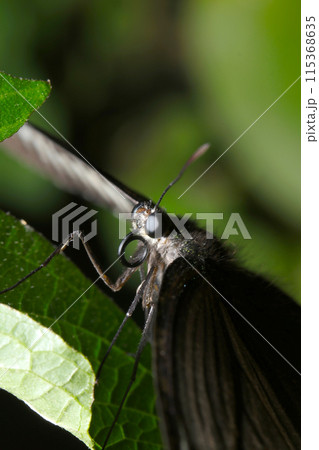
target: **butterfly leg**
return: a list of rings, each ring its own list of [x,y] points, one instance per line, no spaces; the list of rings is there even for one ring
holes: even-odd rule
[[[45,261],[36,268],[33,270],[28,274],[13,285],[5,289],[0,291],[0,295],[3,294],[12,290],[18,286],[33,275],[43,268],[47,266],[52,259],[57,255],[61,253],[68,244],[70,240],[66,243],[66,242],[61,243],[45,260]]]
[[[143,350],[148,341],[149,334],[152,327],[154,316],[155,318],[156,305],[152,304],[150,307],[149,313],[146,321],[144,327],[140,341],[135,356],[135,361],[129,383],[123,396],[120,404],[107,435],[101,450],[104,450],[108,442],[110,436],[112,432],[120,414],[122,408],[129,392],[135,380],[139,362]]]
[[[154,268],[152,268],[145,279],[139,287],[135,296],[122,322],[113,338],[101,363],[98,369],[96,376],[96,383],[98,383],[101,373],[104,364],[111,350],[123,328],[125,324],[129,319],[132,315],[139,301],[143,296],[144,292],[148,285],[154,270]]]
[[[145,273],[144,268],[142,263],[138,268],[139,268],[139,272],[141,281],[143,281],[145,278]]]
[[[49,264],[55,256],[62,253],[74,239],[75,237],[79,237],[94,267],[106,285],[115,292],[121,289],[126,282],[138,268],[127,268],[118,278],[114,283],[103,273],[103,271],[97,262],[88,244],[84,240],[84,234],[79,230],[73,232],[59,245],[56,248],[38,267],[34,269],[28,274],[13,285],[0,291],[0,295],[10,291],[15,288]]]
[[[90,247],[86,241],[85,243],[85,238],[82,232],[80,230],[75,232],[71,233],[74,239],[75,234],[80,239],[89,258],[92,264],[96,270],[102,280],[109,288],[115,292],[119,291],[128,280],[138,269],[138,267],[128,268],[121,274],[115,282],[112,282],[108,276],[104,272],[97,261]]]

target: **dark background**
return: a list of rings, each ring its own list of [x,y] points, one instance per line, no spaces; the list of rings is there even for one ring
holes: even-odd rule
[[[299,301],[300,297],[300,163],[299,159],[300,125],[300,85],[298,81],[179,201],[178,196],[262,114],[300,74],[300,7],[298,2],[278,1],[245,2],[223,1],[90,1],[69,0],[50,2],[32,1],[27,4],[20,0],[0,3],[0,40],[1,70],[16,76],[38,79],[50,79],[53,87],[51,96],[40,111],[87,159],[131,187],[156,200],[164,188],[176,175],[187,158],[203,142],[211,142],[211,148],[167,195],[163,204],[171,213],[224,212],[225,221],[216,222],[216,234],[221,235],[231,212],[239,212],[253,238],[248,241],[238,236],[231,239],[243,265],[264,274]],[[0,207],[23,219],[50,239],[51,233],[51,215],[71,201],[81,201],[58,190],[51,184],[0,152]],[[38,436],[31,448],[74,448],[68,443],[54,443],[41,418],[39,424],[29,425],[33,415],[23,404],[20,417],[16,401],[3,392],[11,401],[1,404],[1,425],[8,434],[8,440],[2,448],[15,449],[32,443],[32,436]],[[98,236],[93,244],[105,268],[115,260],[119,242],[117,220],[105,211],[98,214]],[[79,264],[89,277],[96,277],[82,253],[74,251],[68,255]],[[118,298],[127,303],[132,297],[135,286],[132,282]],[[35,112],[31,121],[50,132],[50,128]],[[122,270],[119,265],[114,267],[113,278]],[[14,424],[13,430],[4,425],[5,421]]]

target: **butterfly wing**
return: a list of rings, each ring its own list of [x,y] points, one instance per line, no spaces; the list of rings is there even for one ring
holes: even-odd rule
[[[170,449],[228,449],[297,449],[300,445],[299,431],[300,425],[300,375],[210,286],[212,285],[281,353],[299,370],[300,356],[300,308],[288,297],[261,277],[256,276],[229,263],[220,263],[209,257],[200,268],[207,282],[181,257],[168,267],[161,290],[154,333],[154,361],[160,414],[167,444]]]
[[[41,175],[45,176],[50,179],[61,188],[84,197],[97,205],[111,209],[115,214],[121,212],[131,212],[134,206],[142,201],[146,201],[146,198],[132,191],[108,175],[102,175],[95,168],[67,150],[53,139],[29,124],[25,124],[17,133],[3,142],[4,147],[16,156],[33,168],[37,169]]]

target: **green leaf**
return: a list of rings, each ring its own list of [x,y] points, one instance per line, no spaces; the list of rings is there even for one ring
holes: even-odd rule
[[[6,305],[0,304],[0,359],[1,363],[0,380],[0,386],[16,396],[23,399],[29,406],[47,420],[56,424],[69,431],[86,443],[89,448],[93,448],[93,443],[88,433],[91,417],[91,405],[93,401],[94,374],[90,364],[87,359],[67,345],[62,339],[50,330],[40,325],[29,317]]]
[[[96,371],[123,317],[123,312],[95,286],[91,287],[92,282],[84,277],[77,267],[63,255],[59,255],[45,268],[13,290],[0,296],[0,301],[28,315],[33,319],[46,327],[52,327],[52,331],[59,335],[67,344],[85,356]],[[150,358],[150,345],[143,353],[136,380],[124,406],[117,424],[112,434],[108,448],[124,448],[157,450],[162,448],[157,418],[155,412],[155,396],[153,391]],[[95,448],[100,449],[129,380],[134,361],[131,354],[135,352],[142,332],[131,320],[126,325],[116,345],[112,350],[106,362],[100,382],[95,389],[90,434],[94,441]],[[52,245],[28,226],[9,215],[0,212],[0,289],[10,286],[44,261],[53,250]],[[78,419],[75,414],[73,427]],[[28,400],[19,395],[22,400]]]
[[[0,142],[14,134],[27,120],[31,114],[33,112],[38,109],[50,94],[51,86],[49,81],[33,80],[19,78],[0,72]]]

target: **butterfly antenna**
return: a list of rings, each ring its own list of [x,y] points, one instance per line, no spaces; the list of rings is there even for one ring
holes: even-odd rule
[[[158,201],[155,206],[155,210],[157,208],[165,195],[170,188],[181,178],[183,174],[190,164],[191,164],[195,161],[207,151],[210,146],[210,144],[209,143],[205,143],[197,149],[184,165],[179,173],[175,179],[171,182],[169,184],[165,189],[161,195]]]

